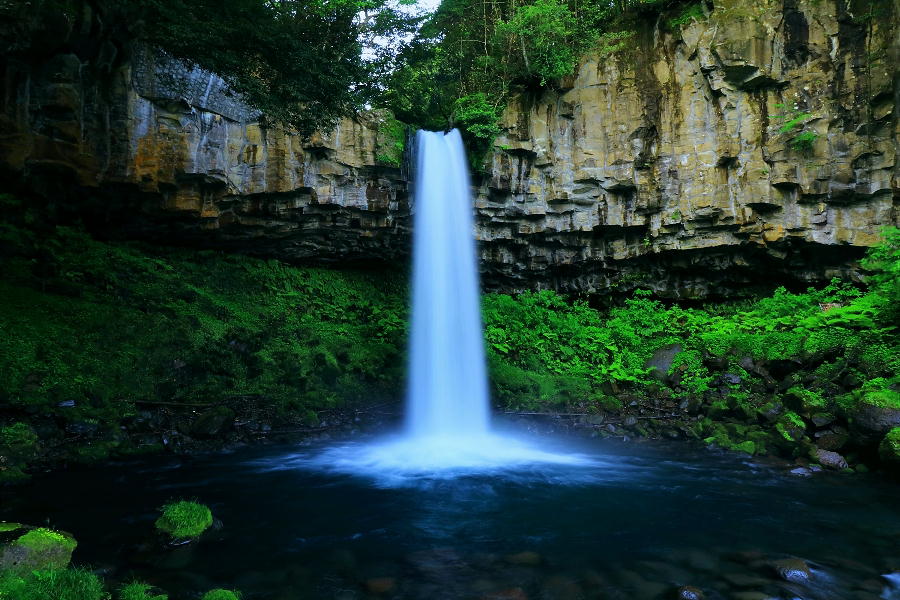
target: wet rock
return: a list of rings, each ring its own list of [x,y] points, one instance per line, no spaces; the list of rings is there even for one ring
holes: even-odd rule
[[[804,583],[809,581],[812,575],[811,569],[807,563],[801,559],[793,558],[774,561],[771,563],[771,567],[780,578],[791,583]]]
[[[651,357],[646,362],[644,366],[651,369],[650,376],[657,380],[667,384],[672,382],[672,377],[668,374],[674,361],[675,356],[679,353],[683,351],[683,347],[678,343],[665,346],[656,350]]]
[[[818,447],[827,450],[838,450],[846,445],[846,444],[850,437],[845,433],[838,433],[833,430],[818,432],[815,435],[815,442]]]
[[[629,416],[625,418],[623,424],[627,427],[633,427],[638,423],[638,419],[634,416],[633,415],[629,415]]]
[[[832,424],[837,419],[834,415],[830,413],[816,413],[811,416],[811,420],[815,426],[820,428]]]
[[[519,553],[509,555],[505,557],[506,561],[511,564],[523,566],[537,566],[541,564],[542,558],[538,553],[531,551],[524,551]]]
[[[189,434],[193,437],[201,439],[207,439],[217,437],[232,429],[235,415],[231,409],[223,406],[218,406],[206,411],[199,415],[195,421],[190,425]]]
[[[868,439],[879,438],[895,427],[900,427],[900,409],[884,402],[877,392],[871,392],[866,394],[858,404],[852,416],[852,428],[856,434]]]
[[[815,457],[819,463],[828,468],[836,470],[841,470],[847,468],[849,466],[845,458],[836,452],[831,451],[820,448],[817,448],[814,452]]]
[[[63,569],[68,566],[77,543],[71,534],[40,528],[23,527],[19,524],[4,524],[6,531],[0,528],[4,541],[0,546],[0,571],[7,570],[16,573],[28,573],[35,570]]]
[[[807,477],[812,474],[811,470],[805,467],[797,467],[790,470],[789,473],[796,476]]]
[[[675,600],[705,600],[705,594],[699,589],[692,586],[681,586],[676,591],[674,596]]]
[[[396,579],[392,577],[374,577],[366,580],[364,586],[369,593],[379,595],[389,593],[395,589],[397,585]]]

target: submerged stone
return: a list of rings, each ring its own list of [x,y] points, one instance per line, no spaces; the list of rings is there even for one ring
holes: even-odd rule
[[[793,583],[804,583],[809,581],[812,575],[812,571],[807,563],[801,559],[793,558],[774,561],[770,564],[779,577],[784,580]]]
[[[677,589],[675,596],[675,600],[704,600],[705,596],[701,589],[691,586],[682,586]]]

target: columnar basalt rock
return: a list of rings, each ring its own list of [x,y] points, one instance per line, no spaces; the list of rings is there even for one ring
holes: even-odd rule
[[[619,52],[589,55],[561,89],[536,97],[516,97],[503,114],[503,132],[475,178],[477,223],[484,281],[489,288],[511,290],[552,287],[571,292],[607,293],[647,286],[667,295],[688,298],[739,294],[780,283],[822,282],[837,275],[858,278],[858,258],[877,240],[881,226],[898,223],[900,102],[898,14],[892,3],[837,0],[716,0],[708,18],[679,27],[647,22]],[[333,132],[307,140],[277,127],[229,93],[220,78],[142,50],[112,66],[94,56],[57,54],[37,64],[6,59],[0,110],[0,164],[46,194],[93,198],[92,211],[125,235],[239,251],[291,260],[396,262],[408,255],[410,212],[407,172],[382,158],[394,141],[377,111],[341,121]],[[791,133],[779,129],[794,117],[802,117]],[[808,138],[799,148],[792,138],[802,129]],[[872,19],[865,6],[883,11]]]
[[[478,195],[479,233],[490,279],[512,289],[544,284],[577,292],[650,287],[669,295],[693,297],[740,292],[755,285],[769,286],[775,281],[821,281],[836,275],[856,277],[858,256],[878,240],[880,228],[898,221],[898,99],[900,95],[898,22],[888,3],[879,3],[880,17],[851,13],[852,3],[796,0],[747,2],[718,0],[708,18],[676,29],[661,23],[638,32],[623,51],[586,57],[569,89],[510,104],[504,116],[505,135],[501,137]],[[792,140],[801,127],[808,132],[809,148],[796,148]],[[791,133],[780,130],[788,120],[806,114]]]

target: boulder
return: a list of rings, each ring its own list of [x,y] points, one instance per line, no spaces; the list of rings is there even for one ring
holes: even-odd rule
[[[705,595],[701,590],[692,586],[681,586],[676,591],[675,596],[676,600],[705,600]]]
[[[879,455],[884,464],[893,470],[900,472],[900,427],[895,427],[884,437],[879,446]]]
[[[234,412],[229,408],[222,406],[218,406],[201,413],[193,422],[190,426],[190,436],[202,439],[213,438],[223,434],[232,429],[234,421]]]
[[[16,524],[3,523],[0,527],[0,560],[0,570],[6,570],[21,574],[26,574],[36,570],[64,569],[68,566],[77,543],[71,534],[43,528],[37,528]]]
[[[854,433],[865,440],[876,442],[895,427],[900,427],[900,404],[898,404],[898,394],[890,390],[878,390],[865,393],[850,414],[852,428]]]
[[[684,350],[680,344],[675,343],[664,346],[656,350],[646,362],[644,366],[651,369],[650,376],[659,381],[667,384],[671,382],[671,378],[668,373],[672,366],[675,356]]]
[[[804,583],[809,581],[812,576],[812,572],[808,564],[801,559],[793,558],[777,560],[770,563],[773,569],[781,579],[793,583]]]
[[[848,468],[848,464],[845,458],[836,452],[820,448],[816,448],[813,453],[816,460],[825,467],[836,470],[842,470]]]

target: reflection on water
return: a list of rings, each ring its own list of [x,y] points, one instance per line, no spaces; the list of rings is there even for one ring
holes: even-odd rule
[[[900,488],[873,478],[828,474],[804,480],[733,455],[696,452],[681,444],[631,444],[583,441],[574,446],[547,441],[538,447],[551,455],[573,457],[569,462],[522,461],[518,466],[468,468],[432,477],[412,477],[412,470],[394,472],[397,465],[367,457],[368,444],[354,441],[325,448],[255,448],[233,454],[139,463],[42,477],[3,500],[0,518],[52,525],[73,532],[80,541],[75,560],[104,568],[123,580],[137,575],[163,587],[177,600],[215,586],[235,586],[245,591],[245,598],[366,598],[375,584],[391,588],[382,597],[421,598],[512,598],[662,598],[680,584],[702,588],[708,599],[745,597],[803,598],[813,600],[894,598],[885,585],[896,585],[898,576],[881,577],[900,568]],[[148,546],[157,507],[174,496],[207,501],[225,526],[196,545],[165,553]],[[779,559],[801,558],[809,575],[791,583],[778,574]]]

